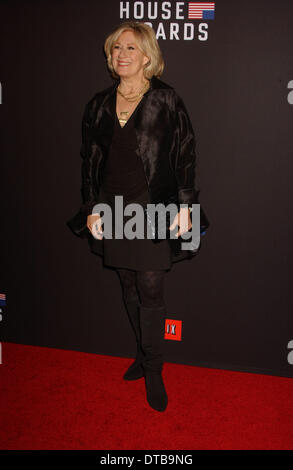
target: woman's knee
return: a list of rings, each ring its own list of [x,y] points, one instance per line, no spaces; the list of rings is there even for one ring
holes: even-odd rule
[[[146,307],[156,307],[164,305],[164,283],[165,271],[161,270],[156,271],[137,271],[137,288],[140,298],[141,304]]]
[[[131,301],[138,300],[138,297],[136,285],[136,275],[135,271],[126,269],[119,269],[121,268],[117,269],[117,270],[121,283],[123,294],[125,301]]]

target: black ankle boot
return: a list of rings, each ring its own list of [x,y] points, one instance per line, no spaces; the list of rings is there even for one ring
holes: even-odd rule
[[[140,378],[144,376],[144,371],[142,367],[142,360],[144,356],[141,346],[141,336],[139,316],[139,299],[134,299],[136,300],[124,302],[128,315],[130,322],[135,334],[137,346],[137,351],[135,360],[130,366],[123,376],[124,380],[135,380]]]
[[[166,408],[168,403],[168,399],[162,377],[163,361],[163,345],[165,330],[165,321],[166,311],[164,306],[153,308],[149,308],[141,306],[140,311],[141,337],[141,343],[144,355],[142,362],[142,366],[144,370],[145,382],[148,404],[154,409],[158,411],[164,411]]]

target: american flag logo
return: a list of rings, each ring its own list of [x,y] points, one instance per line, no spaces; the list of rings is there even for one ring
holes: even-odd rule
[[[188,19],[214,19],[215,7],[215,3],[197,3],[189,2],[188,7]]]
[[[0,306],[6,306],[6,294],[2,293],[0,293]]]

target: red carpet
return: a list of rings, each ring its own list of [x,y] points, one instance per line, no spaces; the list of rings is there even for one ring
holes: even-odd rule
[[[132,359],[106,356],[7,343],[2,343],[1,388],[1,413],[0,448],[17,450],[34,449],[51,450],[56,449],[161,450],[232,449],[293,449],[293,380],[288,378],[203,368],[165,363],[163,373],[169,400],[166,412],[156,412],[146,403],[144,378],[128,383],[121,378]]]

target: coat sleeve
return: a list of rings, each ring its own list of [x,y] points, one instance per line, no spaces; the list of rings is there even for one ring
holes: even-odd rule
[[[82,142],[80,150],[80,154],[82,158],[81,175],[82,184],[81,185],[82,203],[81,210],[87,215],[91,214],[92,209],[97,202],[97,198],[95,182],[94,177],[95,177],[96,155],[94,145],[91,140],[91,121],[90,117],[89,102],[85,108],[82,119]]]
[[[176,127],[178,140],[177,155],[175,166],[175,173],[177,182],[179,202],[189,204],[198,203],[198,197],[199,191],[196,190],[196,153],[195,149],[196,143],[193,128],[185,105],[181,97],[176,92],[175,97]]]

